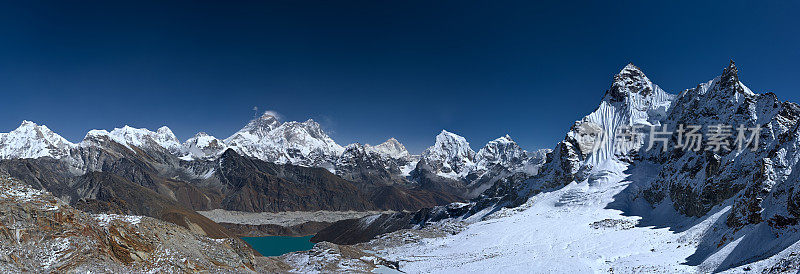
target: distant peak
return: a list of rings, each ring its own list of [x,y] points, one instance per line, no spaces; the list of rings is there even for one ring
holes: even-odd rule
[[[618,77],[635,78],[641,78],[645,77],[645,76],[642,70],[638,67],[632,63],[628,63],[617,75]]]
[[[737,84],[739,82],[738,69],[735,64],[734,60],[730,60],[730,62],[728,66],[724,69],[721,78],[721,82],[725,85]]]
[[[38,125],[34,122],[26,120],[23,120],[20,126],[20,127],[27,126],[36,126]]]
[[[503,136],[495,139],[486,144],[488,145],[487,146],[495,144],[500,144],[515,143],[515,141],[510,137],[511,136],[507,134]]]
[[[642,96],[648,96],[654,91],[650,81],[638,66],[636,66],[632,63],[628,63],[618,74],[614,76],[614,81],[610,89],[606,93],[610,100],[619,102],[624,101],[633,94],[639,94]]]
[[[366,150],[380,154],[386,156],[397,159],[409,156],[409,154],[405,147],[398,141],[394,138],[391,138],[386,141],[378,145],[374,146],[367,145],[365,146]]]
[[[399,141],[394,138],[391,138],[386,141],[376,146],[375,147],[375,148],[383,150],[392,150],[400,152],[404,152],[405,151],[407,152],[405,147]]]
[[[166,126],[161,126],[157,131],[158,133],[163,134],[174,135],[170,128]]]
[[[641,69],[635,65],[631,62],[629,62],[620,72],[620,74],[626,71],[637,71],[641,72]]]
[[[729,62],[729,64],[727,68],[730,69],[730,68],[735,69],[736,69],[735,61],[732,59],[730,59]]]
[[[269,111],[265,111],[260,117],[262,119],[266,119],[273,118],[277,119],[277,118],[274,112]]]
[[[251,120],[243,129],[252,133],[264,131],[269,131],[281,125],[274,113],[275,112],[268,111],[259,117],[259,118]]]
[[[36,123],[31,121],[25,120],[23,120],[23,121],[17,129],[18,130],[25,130],[23,131],[32,130],[36,130],[45,132],[49,132],[50,130],[47,126],[43,125],[39,125]]]
[[[51,133],[51,131],[47,126],[43,125],[39,125],[36,123],[31,121],[25,120],[23,120],[18,128],[13,131],[20,132],[25,132],[34,131],[43,133],[48,134],[46,133]]]
[[[345,149],[346,151],[359,150],[364,150],[367,146],[364,145],[358,142],[354,143],[353,143],[346,146]]]
[[[436,137],[436,145],[443,146],[463,146],[468,147],[469,145],[465,138],[461,136],[451,132],[443,130]]]

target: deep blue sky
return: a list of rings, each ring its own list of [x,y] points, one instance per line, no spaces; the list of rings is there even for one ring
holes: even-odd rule
[[[341,145],[358,142],[376,144],[394,135],[413,152],[421,152],[442,128],[464,135],[476,149],[488,141],[508,133],[526,149],[551,148],[576,120],[595,109],[616,72],[632,61],[665,90],[675,93],[717,76],[732,57],[737,63],[743,81],[755,92],[774,91],[783,100],[800,101],[797,83],[800,67],[800,4],[784,2],[765,4],[755,1],[683,1],[591,1],[584,3],[565,1],[542,3],[530,1],[291,1],[266,2],[224,1],[163,2],[123,1],[12,1],[0,3],[0,133],[15,129],[24,118],[46,125],[75,143],[90,129],[109,129],[127,124],[154,129],[166,124],[183,140],[202,130],[223,139],[242,127],[253,116],[252,107],[280,112],[284,120],[317,119]]]

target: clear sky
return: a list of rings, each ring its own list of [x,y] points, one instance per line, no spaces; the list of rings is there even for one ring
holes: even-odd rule
[[[44,124],[73,142],[79,142],[89,129],[109,129],[126,125],[155,129],[167,124],[182,141],[202,130],[223,139],[242,127],[253,115],[253,107],[279,112],[284,120],[316,119],[340,145],[356,142],[376,144],[394,136],[416,154],[433,143],[435,135],[443,128],[466,137],[476,149],[490,140],[508,133],[525,149],[552,148],[574,122],[595,109],[614,75],[630,61],[643,69],[650,79],[673,94],[719,75],[731,58],[739,65],[741,79],[755,92],[774,91],[782,100],[800,101],[797,82],[800,71],[800,6],[797,1],[760,2],[756,1],[549,1],[317,1],[250,1],[2,1],[0,14],[0,133],[13,130],[25,119]]]

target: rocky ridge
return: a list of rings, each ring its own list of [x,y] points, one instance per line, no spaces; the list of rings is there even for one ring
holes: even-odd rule
[[[224,239],[214,239],[199,235],[185,228],[148,217],[110,214],[88,214],[75,209],[46,192],[34,189],[12,178],[2,177],[0,181],[0,248],[0,268],[5,272],[104,272],[127,273],[154,272],[223,272],[246,273],[269,271],[285,271],[287,265],[259,257],[242,241],[234,238]]]

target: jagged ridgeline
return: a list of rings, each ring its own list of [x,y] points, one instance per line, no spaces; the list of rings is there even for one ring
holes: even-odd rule
[[[260,213],[335,211],[353,211],[360,212],[417,210],[464,200],[474,197],[500,179],[513,174],[533,175],[544,160],[545,150],[528,154],[506,135],[493,141],[475,153],[463,137],[444,131],[436,137],[435,144],[421,155],[411,155],[400,142],[393,138],[379,145],[352,144],[342,148],[313,121],[282,123],[269,112],[253,120],[231,136],[223,140],[201,132],[181,144],[169,128],[163,127],[155,131],[127,126],[110,130],[91,130],[80,143],[69,142],[45,126],[26,121],[10,133],[0,133],[0,171],[22,180],[35,188],[48,191],[76,208],[90,212],[151,216],[183,226],[213,237],[226,237],[234,234],[201,214],[213,210]],[[287,234],[312,234],[328,223],[315,223]],[[229,229],[235,229],[237,234],[246,234],[266,228],[224,224]],[[265,229],[283,231],[295,229],[272,226]]]

